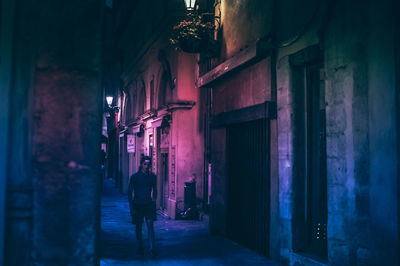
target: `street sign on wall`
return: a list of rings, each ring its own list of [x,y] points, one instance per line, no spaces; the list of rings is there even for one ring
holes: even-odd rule
[[[128,134],[127,137],[127,152],[130,153],[135,153],[135,135],[132,134]]]

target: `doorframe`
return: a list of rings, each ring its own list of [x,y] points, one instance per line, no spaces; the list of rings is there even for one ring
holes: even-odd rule
[[[259,104],[239,109],[227,112],[223,112],[218,114],[211,117],[211,127],[214,128],[227,127],[230,125],[237,123],[242,123],[260,119],[270,119],[268,120],[274,119],[276,110],[276,103],[270,101],[266,101],[263,103]]]
[[[292,82],[290,90],[293,91],[295,105],[294,110],[293,134],[295,135],[294,143],[304,143],[301,145],[293,145],[293,155],[294,153],[293,169],[297,169],[292,178],[293,182],[291,185],[293,190],[293,197],[295,199],[293,206],[293,218],[292,231],[292,242],[293,252],[304,252],[314,254],[308,250],[306,242],[308,238],[306,231],[308,225],[306,220],[307,214],[307,192],[305,188],[307,184],[305,176],[307,173],[308,162],[306,158],[306,153],[308,153],[307,134],[307,113],[305,113],[308,102],[307,96],[306,72],[308,67],[321,64],[323,70],[323,61],[324,63],[323,52],[318,44],[303,49],[289,56],[289,63],[291,71],[291,78]],[[327,258],[321,258],[325,260]],[[328,218],[326,222],[328,223]]]

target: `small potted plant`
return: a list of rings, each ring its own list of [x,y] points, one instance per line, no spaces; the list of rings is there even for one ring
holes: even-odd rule
[[[179,51],[191,53],[197,53],[211,51],[215,50],[216,41],[214,39],[214,34],[215,26],[212,22],[208,21],[203,21],[203,17],[196,14],[189,14],[185,19],[178,24],[173,27],[170,39],[170,43]]]

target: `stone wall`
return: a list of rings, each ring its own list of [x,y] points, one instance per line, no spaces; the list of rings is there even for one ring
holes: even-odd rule
[[[389,265],[399,260],[395,254],[399,246],[397,200],[398,192],[395,188],[398,181],[396,177],[397,170],[398,152],[394,144],[400,140],[396,136],[396,120],[394,51],[393,24],[390,1],[372,1],[361,9],[358,4],[339,3],[335,9],[337,13],[327,30],[325,57],[326,57],[327,85],[327,140],[328,162],[328,185],[330,189],[329,204],[329,261],[348,265],[369,263],[373,264],[382,263]]]
[[[275,21],[269,21],[266,16],[261,16],[244,1],[221,1],[223,33],[222,51],[221,58],[231,58],[255,39],[264,37],[270,27],[274,30],[269,37],[275,37],[274,47],[278,58],[276,66],[278,119],[277,139],[278,147],[280,239],[270,247],[279,246],[282,260],[290,264],[374,265],[383,262],[387,265],[398,264],[399,232],[399,205],[398,196],[399,172],[397,164],[399,160],[398,113],[398,67],[398,53],[397,49],[399,38],[394,28],[395,22],[392,10],[396,7],[393,1],[371,1],[366,2],[356,1],[310,1],[301,4],[291,1],[279,2],[276,6],[263,2],[266,15],[274,8]],[[314,46],[319,47],[323,54],[323,75],[325,87],[328,197],[328,259],[314,259],[302,253],[304,207],[299,207],[305,196],[298,190],[304,186],[304,106],[298,90],[304,85],[296,83],[299,73],[294,72],[289,58],[298,52]],[[214,114],[233,110],[265,100],[262,95],[256,93],[260,88],[258,81],[271,82],[271,99],[274,100],[273,78],[269,79],[269,62],[263,71],[250,66],[213,84]],[[213,130],[214,173],[213,208],[218,211],[212,212],[211,222],[212,230],[224,232],[225,170],[225,166],[223,129]],[[243,20],[248,20],[247,26],[238,26]],[[253,26],[255,20],[264,26]],[[255,101],[248,100],[255,94]]]
[[[101,107],[102,97],[100,81],[101,57],[101,23],[103,3],[99,1],[71,1],[64,3],[52,1],[43,1],[39,4],[32,1],[15,1],[16,6],[14,36],[14,47],[11,106],[9,149],[7,196],[8,202],[6,248],[5,264],[16,265],[30,265],[79,264],[94,265],[98,263],[97,244],[99,233],[99,207],[100,162],[99,157],[101,126]]]
[[[370,249],[373,264],[399,264],[400,236],[399,190],[400,178],[399,173],[400,151],[399,112],[400,108],[399,91],[399,48],[400,42],[398,24],[395,19],[395,12],[400,6],[392,6],[390,1],[372,1],[369,8],[371,32],[368,38],[367,54],[368,66],[368,82],[369,86],[368,97],[369,120],[368,124],[370,145],[369,146],[369,181],[370,189],[369,194],[362,196],[368,199],[365,208],[369,207],[371,220],[372,238]],[[369,257],[363,248],[358,248],[356,257],[362,262]],[[397,34],[397,41],[394,34]]]
[[[282,258],[289,264],[326,263],[334,265],[394,265],[398,263],[396,252],[399,247],[398,226],[399,222],[398,205],[398,163],[399,158],[396,133],[398,101],[396,104],[395,60],[394,20],[390,1],[371,1],[367,3],[338,1],[333,5],[327,18],[326,27],[321,28],[319,44],[324,52],[326,119],[328,199],[328,261],[316,261],[296,253],[297,242],[295,225],[300,222],[296,217],[296,186],[303,170],[298,168],[296,152],[302,144],[295,140],[302,136],[297,130],[298,119],[296,114],[299,103],[296,99],[296,87],[293,81],[294,75],[287,56],[281,57],[277,65],[278,93],[278,134],[279,156],[281,236],[280,242]],[[307,37],[306,33],[291,49],[307,48]],[[282,48],[282,54],[294,54],[287,48]]]

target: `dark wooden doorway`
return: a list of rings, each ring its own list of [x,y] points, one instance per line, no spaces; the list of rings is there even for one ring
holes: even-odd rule
[[[269,197],[270,193],[269,166],[269,121],[265,119],[258,120],[232,125],[227,128],[227,151],[228,173],[227,208],[227,234],[229,238],[239,243],[264,255],[268,256],[269,246]]]
[[[314,254],[323,258],[327,258],[327,187],[326,164],[326,131],[325,96],[323,64],[316,64],[305,67],[306,89],[305,93],[306,101],[306,117],[305,115],[306,127],[306,211],[307,237],[306,250]]]

